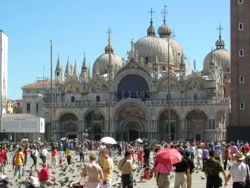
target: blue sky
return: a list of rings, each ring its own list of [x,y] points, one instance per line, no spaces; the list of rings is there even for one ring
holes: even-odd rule
[[[150,17],[149,10],[152,8],[154,12],[153,16],[154,26],[156,30],[163,23],[163,16],[161,13],[165,4],[167,7],[167,23],[174,31],[175,38],[183,47],[191,68],[193,68],[193,61],[196,60],[196,68],[201,71],[203,67],[203,60],[211,48],[215,49],[215,42],[218,38],[218,27],[220,23],[223,27],[222,36],[226,44],[226,48],[230,50],[230,0],[224,0],[125,0],[49,0],[0,0],[0,28],[8,35],[9,39],[8,98],[13,99],[20,99],[22,94],[21,88],[22,86],[36,81],[38,77],[50,77],[50,45],[49,40],[53,38],[53,68],[55,66],[58,55],[60,56],[61,64],[65,67],[68,57],[72,66],[76,60],[79,71],[82,64],[82,60],[85,52],[88,63],[92,65],[97,57],[104,53],[104,48],[107,43],[108,36],[107,31],[111,27],[111,41],[116,54],[122,58],[127,58],[126,52],[130,49],[130,43],[131,39],[138,40],[146,35],[146,31],[149,25]]]

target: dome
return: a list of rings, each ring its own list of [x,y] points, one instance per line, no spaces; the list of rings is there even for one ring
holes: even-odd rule
[[[140,39],[134,44],[134,48],[136,52],[139,52],[139,56],[143,58],[146,63],[154,63],[157,56],[159,64],[167,64],[169,59],[170,64],[173,64],[173,53],[172,48],[169,48],[169,51],[168,49],[168,45],[164,39],[154,36],[147,36]],[[168,55],[169,53],[169,57]]]
[[[218,39],[215,44],[216,48],[224,48],[225,44],[224,40],[220,39]]]
[[[173,38],[172,37],[168,37],[163,39],[168,43],[169,41],[169,45],[170,47],[173,51],[173,59],[175,63],[176,67],[179,67],[181,62],[182,55],[184,54],[182,46]]]
[[[171,35],[171,30],[169,26],[165,23],[163,23],[158,29],[158,33],[161,38],[167,37]]]
[[[113,49],[110,45],[105,47],[105,53],[98,57],[94,63],[93,68],[93,75],[95,75],[100,74],[101,76],[108,73],[109,57],[109,50],[111,50],[110,57],[111,55],[111,65],[113,70],[117,70],[122,67],[123,62],[121,58],[113,53]]]
[[[211,61],[214,64],[222,66],[221,67],[223,72],[228,72],[230,67],[230,52],[226,49],[222,48],[218,48],[208,53],[204,60],[203,66],[204,70],[205,73],[209,73],[211,69]]]

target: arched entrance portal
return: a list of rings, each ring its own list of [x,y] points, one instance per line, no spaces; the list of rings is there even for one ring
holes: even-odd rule
[[[100,140],[102,136],[102,130],[104,127],[104,117],[102,113],[100,111],[96,110],[97,111],[92,111],[88,113],[85,119],[86,130],[84,131],[88,133],[88,138],[96,140]]]
[[[179,123],[179,118],[177,114],[174,110],[170,109],[171,110],[166,109],[160,114],[157,126],[158,138],[158,140],[175,140],[180,139],[180,126],[178,125]]]
[[[186,121],[186,135],[188,140],[192,140],[194,139],[198,140],[202,140],[206,139],[206,131],[207,117],[205,113],[203,111],[199,110],[193,110],[187,114]]]
[[[77,138],[78,135],[77,135],[79,128],[79,123],[78,119],[75,114],[70,113],[66,113],[61,116],[59,120],[59,129],[57,133],[59,138],[66,137],[69,139],[73,139]]]
[[[118,111],[117,111],[115,123],[116,127],[116,139],[119,140],[129,141],[133,141],[140,137],[145,138],[147,137],[147,130],[145,129],[146,121],[147,123],[146,118],[144,110],[141,106],[137,104],[132,102],[128,102],[120,107]]]
[[[140,127],[141,127],[138,122],[134,121],[131,121],[129,122],[125,125],[127,134],[126,137],[128,138],[125,140],[132,141],[133,141],[140,137],[140,133],[141,129]]]

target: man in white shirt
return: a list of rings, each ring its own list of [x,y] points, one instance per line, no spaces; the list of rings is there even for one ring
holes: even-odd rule
[[[247,172],[249,175],[249,167],[244,162],[245,157],[242,152],[238,151],[234,156],[236,161],[231,167],[229,173],[226,178],[225,186],[228,184],[226,183],[230,180],[231,176],[233,180],[233,188],[245,188]]]

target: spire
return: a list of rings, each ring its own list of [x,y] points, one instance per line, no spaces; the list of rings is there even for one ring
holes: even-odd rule
[[[167,12],[166,8],[167,6],[165,4],[162,12],[163,16],[163,24],[166,24],[166,16]]]
[[[87,65],[85,64],[87,64],[86,60],[85,53],[84,51],[84,56],[82,64],[81,72],[85,72],[83,71],[87,70]]]
[[[155,36],[155,30],[153,26],[153,20],[152,16],[153,18],[153,13],[154,13],[152,9],[152,7],[149,12],[151,16],[150,23],[150,25],[147,31],[147,35],[150,36]]]
[[[220,48],[224,48],[225,44],[224,40],[222,39],[221,35],[223,28],[221,25],[222,24],[220,24],[217,29],[219,33],[219,38],[216,42],[215,44],[217,49]]]
[[[75,62],[73,72],[73,74],[76,78],[78,74],[78,73],[76,59]]]
[[[58,58],[56,66],[55,73],[56,78],[57,78],[61,75],[62,69],[60,63],[60,59],[58,54]]]
[[[194,72],[196,72],[196,60],[193,61],[194,68]]]
[[[169,37],[171,35],[171,31],[170,27],[166,24],[166,16],[167,12],[166,7],[168,6],[164,5],[164,8],[162,12],[161,12],[163,15],[163,23],[158,29],[158,33],[161,38]]]
[[[105,53],[113,53],[114,51],[114,50],[111,44],[111,32],[112,34],[110,27],[108,30],[108,44],[105,48]]]
[[[65,71],[65,76],[68,76],[70,73],[70,69],[69,60],[69,56],[68,58]]]

